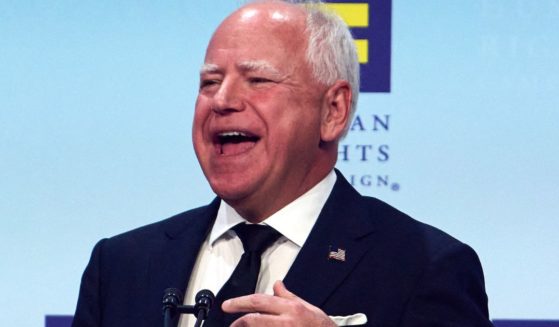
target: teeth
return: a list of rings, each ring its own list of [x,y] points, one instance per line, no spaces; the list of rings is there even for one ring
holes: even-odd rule
[[[228,137],[239,136],[244,136],[244,137],[248,136],[244,133],[243,132],[231,131],[232,132],[227,132],[219,133],[219,136],[222,137]]]

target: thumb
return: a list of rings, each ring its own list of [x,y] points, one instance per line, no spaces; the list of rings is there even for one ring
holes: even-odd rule
[[[285,285],[281,280],[277,280],[274,284],[273,287],[274,295],[283,298],[293,299],[297,299],[298,297],[293,293],[288,290]]]

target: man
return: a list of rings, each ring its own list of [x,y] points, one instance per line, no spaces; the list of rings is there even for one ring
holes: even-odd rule
[[[341,20],[317,5],[305,6],[273,1],[262,1],[244,6],[225,19],[211,38],[201,72],[193,129],[193,142],[198,159],[206,177],[218,198],[209,205],[133,231],[99,242],[83,277],[74,326],[157,326],[162,324],[161,295],[166,287],[179,287],[186,291],[185,303],[192,305],[196,291],[205,288],[224,293],[236,273],[236,267],[246,242],[235,225],[246,223],[270,226],[279,236],[262,254],[255,294],[222,298],[209,316],[232,317],[233,326],[326,326],[366,324],[372,326],[490,326],[482,271],[477,256],[471,248],[436,229],[418,222],[378,200],[360,196],[334,168],[338,151],[338,143],[345,133],[355,107],[358,89],[358,66],[352,39]],[[182,317],[179,326],[193,326],[193,318]]]

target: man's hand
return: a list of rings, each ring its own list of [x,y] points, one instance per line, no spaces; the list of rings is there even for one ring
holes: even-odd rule
[[[286,289],[285,285],[280,281],[276,281],[273,287],[274,295],[254,294],[240,297],[228,300],[223,303],[222,308],[224,312],[233,313],[245,312],[247,314],[235,321],[231,326],[235,327],[246,326],[306,326],[335,327],[336,325],[323,311],[305,301]]]

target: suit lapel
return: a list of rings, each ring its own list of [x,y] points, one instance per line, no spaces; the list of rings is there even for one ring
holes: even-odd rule
[[[371,247],[371,235],[373,231],[373,225],[370,219],[364,214],[365,210],[359,210],[363,207],[361,197],[344,178],[338,171],[337,180],[333,190],[307,240],[302,248],[284,280],[286,287],[303,299],[315,305],[320,306],[326,301],[329,296],[354,268],[361,258]],[[336,251],[345,249],[345,260],[340,260],[329,258],[329,250]]]
[[[166,224],[162,233],[164,233],[163,237],[155,242],[152,246],[153,251],[151,251],[148,278],[149,282],[150,296],[161,302],[163,291],[167,288],[177,288],[185,292],[194,265],[200,248],[207,235],[210,230],[217,213],[220,201],[216,198],[209,206],[177,216],[170,223]]]

